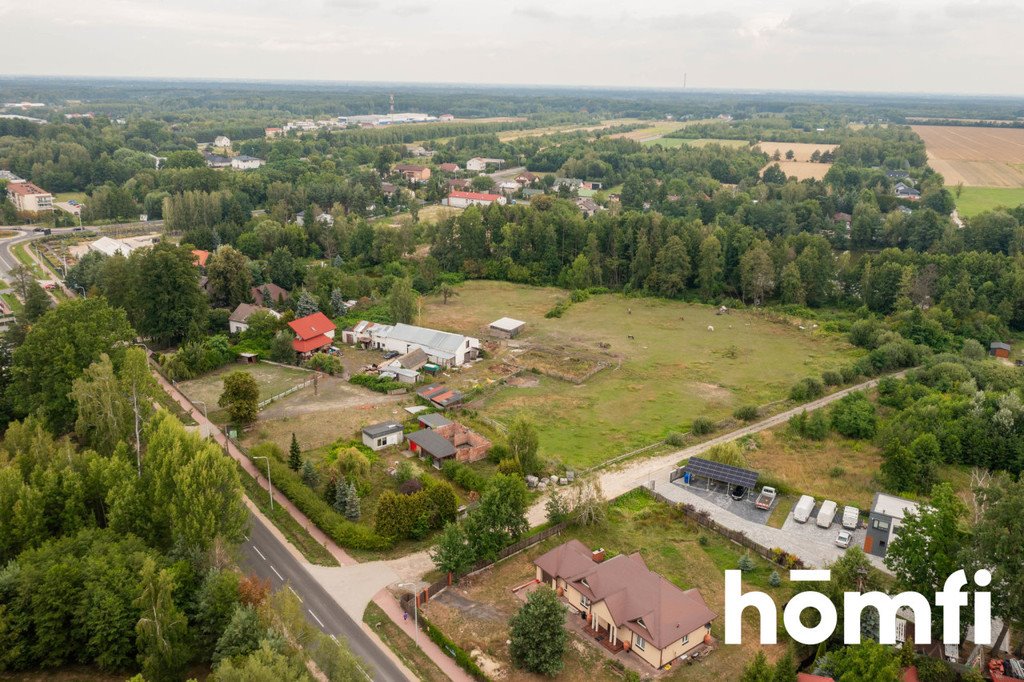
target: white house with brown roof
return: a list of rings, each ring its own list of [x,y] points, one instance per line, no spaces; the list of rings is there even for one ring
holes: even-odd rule
[[[268,308],[262,307],[242,302],[238,304],[229,317],[229,333],[234,334],[240,333],[249,329],[249,320],[252,315],[257,312],[264,312],[278,319],[281,317],[280,313]]]
[[[718,616],[708,608],[698,589],[682,590],[648,568],[640,554],[620,555],[604,560],[604,550],[593,552],[578,540],[571,540],[534,559],[537,581],[552,586],[577,616],[587,621],[587,630],[613,651],[628,650],[657,669],[691,654],[710,639],[711,622]]]

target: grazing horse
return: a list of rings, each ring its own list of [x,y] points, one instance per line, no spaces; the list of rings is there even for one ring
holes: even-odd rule
[[[635,337],[632,335],[628,335],[628,339],[631,340],[635,340]]]

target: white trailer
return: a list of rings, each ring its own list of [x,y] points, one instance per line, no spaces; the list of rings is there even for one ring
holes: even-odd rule
[[[814,498],[808,495],[803,495],[798,501],[793,510],[794,520],[800,523],[804,523],[809,519],[814,507]]]
[[[852,506],[845,506],[843,511],[842,522],[842,527],[849,529],[856,529],[859,524],[859,509]]]
[[[834,521],[837,510],[837,503],[830,500],[825,500],[820,507],[816,520],[817,527],[825,528],[829,528]]]

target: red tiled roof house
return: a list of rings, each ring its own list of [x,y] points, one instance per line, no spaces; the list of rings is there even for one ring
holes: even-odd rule
[[[293,341],[293,349],[300,354],[307,355],[332,344],[335,334],[336,327],[327,316],[320,312],[288,322],[296,337]]]

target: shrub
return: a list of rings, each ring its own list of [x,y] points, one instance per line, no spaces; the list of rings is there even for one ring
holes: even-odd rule
[[[522,469],[518,462],[515,459],[507,458],[500,461],[497,468],[498,473],[521,476],[523,474]]]
[[[768,580],[768,584],[772,587],[779,587],[781,584],[781,577],[777,570],[773,570],[769,576]]]
[[[742,405],[744,406],[737,407],[733,414],[734,417],[742,421],[752,421],[757,419],[759,413],[758,411],[758,407],[753,405]]]
[[[561,318],[571,305],[572,301],[568,299],[562,299],[557,304],[544,314],[546,318]]]
[[[831,410],[831,424],[840,434],[852,438],[860,438],[864,439],[873,437],[876,431],[876,422],[875,407],[862,392],[855,392],[845,396],[834,404]]]
[[[842,466],[836,465],[829,468],[828,473],[829,477],[834,478],[840,478],[844,476],[846,472]]]
[[[692,421],[691,428],[691,432],[695,435],[699,436],[711,433],[715,430],[715,424],[709,417],[699,416]]]
[[[824,392],[824,387],[821,381],[815,377],[808,377],[803,379],[793,386],[790,392],[790,400],[800,402],[804,402],[816,399],[822,396]]]
[[[710,541],[709,540],[707,536],[702,534],[698,538],[698,544],[703,547],[704,547],[708,546]]]
[[[419,619],[420,626],[427,634],[430,639],[442,649],[450,653],[458,665],[477,681],[484,682],[489,682],[489,678],[479,667],[467,653],[424,617],[420,614]]]
[[[579,303],[588,300],[590,295],[588,291],[580,289],[576,289],[571,292],[571,299],[572,303]]]
[[[739,560],[737,565],[740,571],[747,572],[753,570],[756,566],[754,562],[748,554],[744,554]]]
[[[827,437],[829,430],[829,422],[820,411],[811,413],[804,411],[789,420],[789,426],[790,430],[802,437],[814,440],[823,440]]]
[[[450,484],[439,483],[408,494],[398,494],[389,491],[382,494],[378,501],[374,522],[377,533],[383,537],[399,539],[410,538],[422,539],[432,530],[439,529],[449,522],[454,521],[457,511],[457,498]],[[403,485],[412,484],[414,479]]]
[[[685,434],[678,432],[672,432],[665,438],[665,443],[671,446],[679,447],[685,444]]]
[[[400,382],[384,378],[377,375],[367,374],[357,374],[350,377],[349,382],[358,385],[365,387],[380,393],[386,393],[393,390],[403,389],[407,387]]]
[[[485,478],[467,465],[453,460],[449,460],[444,463],[441,470],[444,476],[464,489],[478,492],[482,492],[488,483]]]
[[[307,368],[327,373],[332,376],[343,373],[344,369],[344,365],[339,357],[325,353],[315,353],[304,363]]]
[[[827,386],[838,386],[844,384],[844,378],[840,371],[836,370],[826,370],[821,374],[822,382]]]

